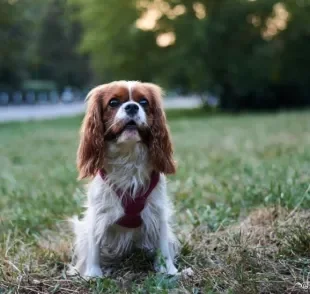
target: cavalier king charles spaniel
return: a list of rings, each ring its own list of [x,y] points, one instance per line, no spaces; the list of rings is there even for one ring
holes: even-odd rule
[[[162,103],[162,91],[160,87],[150,83],[118,81],[96,87],[87,95],[88,108],[81,129],[81,137],[77,155],[77,162],[79,173],[79,179],[92,178],[88,191],[88,197],[85,214],[81,220],[73,219],[75,239],[73,262],[73,268],[84,277],[100,277],[105,274],[124,257],[134,249],[139,248],[152,253],[157,253],[154,264],[157,271],[171,275],[177,274],[177,270],[174,264],[174,259],[177,253],[178,241],[173,232],[171,224],[172,210],[172,204],[167,196],[165,175],[175,173],[176,167],[173,158],[173,151],[170,136]]]

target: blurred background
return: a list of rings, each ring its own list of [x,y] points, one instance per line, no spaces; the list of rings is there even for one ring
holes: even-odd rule
[[[82,101],[86,93],[92,86],[117,79],[149,81],[161,84],[167,91],[168,96],[184,96],[202,101],[205,106],[218,108],[231,111],[248,110],[266,110],[282,108],[302,108],[310,105],[310,0],[157,0],[0,0],[0,105],[17,105],[48,104],[62,102]]]

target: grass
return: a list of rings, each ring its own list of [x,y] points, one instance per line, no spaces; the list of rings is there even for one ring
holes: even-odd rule
[[[78,133],[81,117],[37,122],[0,124],[0,293],[251,293],[302,293],[300,283],[307,287],[310,262],[310,187],[310,112],[283,112],[270,114],[232,115],[214,114],[210,115],[201,111],[170,111],[168,115],[175,145],[179,168],[176,176],[170,177],[169,191],[176,205],[177,233],[182,242],[182,251],[177,265],[182,269],[190,267],[194,270],[194,277],[167,277],[153,273],[149,260],[140,252],[124,261],[113,277],[88,282],[80,278],[68,278],[65,273],[67,264],[70,260],[70,249],[72,237],[65,220],[70,216],[81,212],[84,196],[81,190],[83,184],[76,182],[75,154],[78,142]]]

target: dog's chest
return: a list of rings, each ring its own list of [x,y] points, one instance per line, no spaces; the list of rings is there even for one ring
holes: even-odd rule
[[[153,171],[148,177],[149,179],[146,185],[141,186],[135,189],[135,186],[131,186],[130,189],[124,190],[119,187],[111,187],[122,208],[123,212],[122,216],[117,219],[115,223],[122,227],[129,228],[137,228],[143,225],[143,220],[141,214],[145,207],[148,201],[149,197],[153,191],[157,186],[159,182],[160,177],[159,173]],[[99,173],[103,181],[105,181],[109,186],[109,178],[106,174],[104,170],[100,170]]]

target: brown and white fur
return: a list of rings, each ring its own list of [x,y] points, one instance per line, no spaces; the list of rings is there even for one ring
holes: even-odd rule
[[[87,178],[92,179],[88,189],[88,198],[84,216],[81,220],[73,219],[75,238],[73,265],[75,270],[85,277],[100,277],[104,275],[111,265],[115,265],[134,248],[140,248],[152,252],[160,252],[155,262],[155,269],[160,272],[175,275],[177,270],[174,264],[174,259],[177,253],[178,243],[171,226],[171,219],[173,208],[167,195],[165,174],[171,174],[175,172],[175,163],[172,157],[173,153],[170,137],[162,104],[162,90],[154,84],[137,82],[117,81],[94,88],[87,96],[88,108],[81,129],[81,138],[77,156],[77,161],[80,179]],[[148,188],[152,170],[161,173],[159,182],[148,198],[144,209],[141,214],[143,223],[139,228],[131,229],[120,226],[116,223],[125,213],[120,199],[115,192],[119,187],[123,191],[131,191],[134,198],[137,190]],[[128,115],[126,108],[129,104],[137,110],[135,114]],[[98,172],[103,167],[106,173],[106,180],[102,179]],[[127,127],[129,121],[134,121],[136,126]]]

